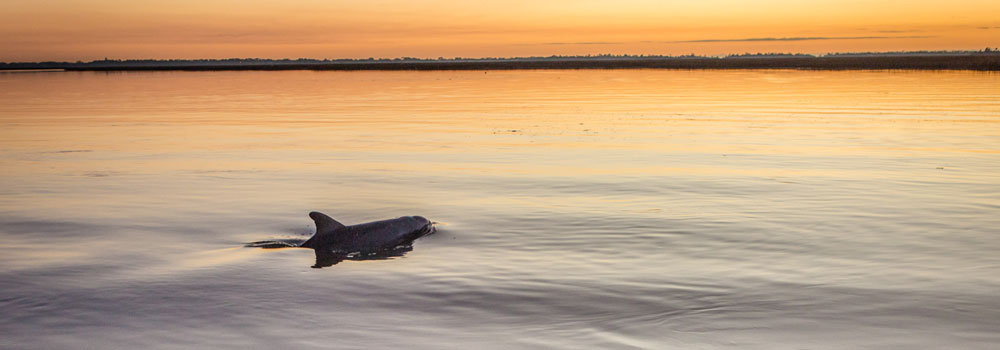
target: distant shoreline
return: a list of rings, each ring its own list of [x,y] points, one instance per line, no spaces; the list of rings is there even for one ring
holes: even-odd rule
[[[80,62],[74,63],[60,62],[14,63],[0,64],[0,70],[37,70],[60,69],[68,71],[192,71],[255,70],[333,70],[342,71],[375,70],[393,71],[404,70],[520,70],[543,69],[792,69],[815,70],[953,70],[1000,71],[1000,53],[983,53],[953,54],[858,55],[808,56],[738,56],[721,58],[699,57],[643,57],[639,56],[526,58],[504,59],[473,59],[423,60],[419,59],[387,60],[341,60],[329,61],[307,60],[187,60],[173,61],[141,60]]]

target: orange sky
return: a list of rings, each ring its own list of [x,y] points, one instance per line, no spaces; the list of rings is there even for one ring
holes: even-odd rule
[[[177,0],[155,4],[120,0],[3,0],[0,4],[0,61],[79,60],[110,58],[219,58],[242,57],[282,58],[453,57],[498,57],[539,55],[614,54],[716,55],[747,52],[790,52],[821,53],[842,51],[961,50],[1000,46],[1000,0],[910,1],[888,0],[805,1],[797,0],[714,0],[684,1],[622,0],[610,1],[574,0],[449,1],[443,0],[413,1],[383,0],[355,1],[287,0],[282,2],[255,0]]]

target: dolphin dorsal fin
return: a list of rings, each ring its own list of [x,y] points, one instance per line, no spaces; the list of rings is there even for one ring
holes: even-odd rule
[[[312,212],[308,215],[314,220],[316,227],[316,232],[319,233],[332,231],[341,229],[346,227],[345,226],[332,218],[322,213],[318,212]]]

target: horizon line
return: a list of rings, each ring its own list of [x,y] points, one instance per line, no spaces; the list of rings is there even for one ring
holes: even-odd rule
[[[446,61],[471,60],[507,60],[530,59],[585,58],[640,58],[644,57],[657,58],[720,58],[746,56],[801,56],[820,57],[842,55],[876,55],[899,54],[944,54],[975,53],[991,53],[1000,52],[1000,48],[993,48],[987,47],[983,49],[949,50],[923,50],[889,51],[837,52],[829,52],[822,54],[815,54],[796,52],[754,52],[732,53],[721,55],[697,55],[692,53],[684,55],[652,54],[613,54],[609,53],[569,55],[552,55],[489,57],[485,56],[475,57],[447,57],[440,56],[436,58],[403,56],[390,58],[386,57],[350,58],[310,58],[306,57],[290,58],[233,57],[221,58],[113,58],[95,59],[87,61],[77,59],[61,61],[55,60],[23,61],[0,61],[4,64],[33,63],[65,63],[72,64],[104,62],[149,61],[215,61],[238,60],[281,61]],[[748,39],[720,39],[716,41],[752,41],[785,40],[789,41],[804,40],[817,40],[802,38],[750,38]],[[704,40],[685,42],[705,42]]]

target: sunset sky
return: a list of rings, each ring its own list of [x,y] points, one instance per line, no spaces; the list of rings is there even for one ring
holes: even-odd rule
[[[0,61],[77,60],[151,58],[219,58],[242,57],[278,58],[457,57],[499,57],[545,55],[610,54],[715,55],[748,52],[790,52],[819,53],[853,51],[961,50],[1000,46],[1000,0],[911,1],[883,0],[810,1],[792,0],[716,0],[682,1],[624,0],[610,1],[574,0],[447,1],[443,0],[415,1],[383,0],[361,1],[288,0],[283,2],[254,0],[178,0],[158,3],[120,0],[5,0],[0,3]]]

